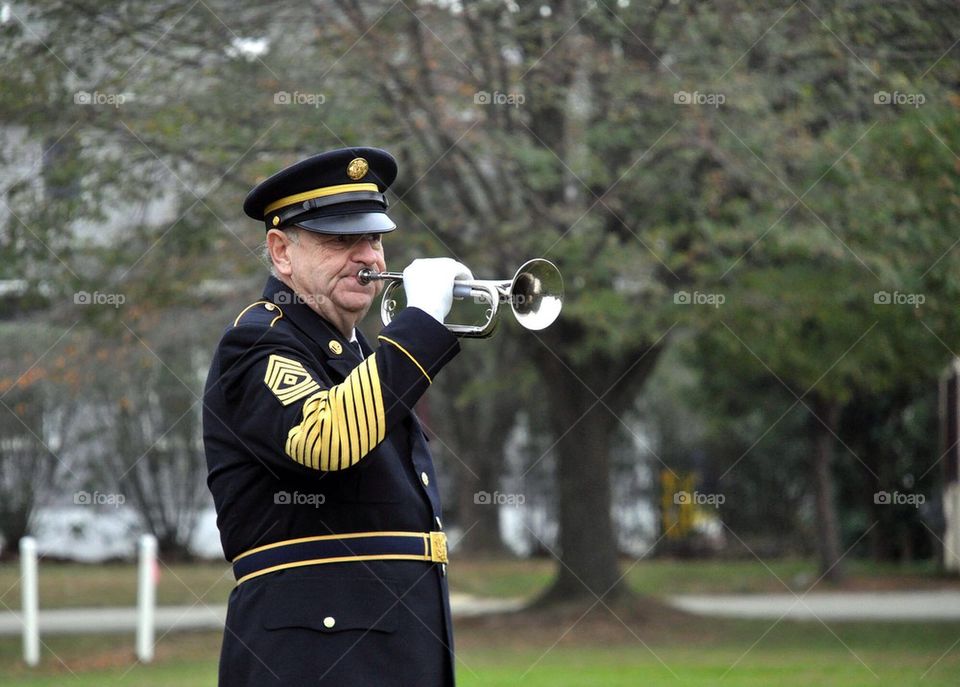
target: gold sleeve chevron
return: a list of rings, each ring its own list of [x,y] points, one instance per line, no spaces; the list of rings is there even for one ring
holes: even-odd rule
[[[296,360],[273,354],[269,358],[264,381],[281,403],[286,406],[316,391],[320,386],[310,375],[300,362]]]
[[[385,438],[385,412],[375,355],[372,355],[351,372],[342,383],[312,395],[304,402],[301,422],[290,430],[287,437],[285,451],[292,459],[307,467],[322,471],[340,470],[354,465]]]

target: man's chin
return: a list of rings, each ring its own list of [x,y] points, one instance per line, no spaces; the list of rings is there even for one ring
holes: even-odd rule
[[[337,305],[343,310],[355,316],[359,319],[365,316],[371,307],[374,300],[365,294],[355,293],[345,297],[338,299]]]

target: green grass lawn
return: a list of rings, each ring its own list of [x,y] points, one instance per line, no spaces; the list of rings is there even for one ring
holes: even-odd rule
[[[467,645],[458,651],[458,684],[466,687],[528,685],[532,687],[670,685],[676,684],[749,686],[902,685],[955,686],[960,672],[960,624],[832,624],[829,630],[818,624],[782,623],[766,634],[771,623],[755,621],[710,622],[712,626],[688,642],[681,631],[668,630],[662,635],[643,638],[644,643],[626,633],[608,644],[572,632],[555,645],[567,627],[561,626],[540,629],[533,638],[528,631],[512,638],[502,627],[494,633],[468,628],[457,637]],[[0,683],[7,687],[126,684],[142,687],[206,687],[215,684],[218,633],[172,635],[160,644],[156,663],[144,667],[132,661],[132,639],[114,637],[50,638],[44,651],[42,667],[30,671],[16,662],[20,642],[9,639],[0,640]],[[52,655],[61,657],[70,671]]]
[[[796,623],[695,618],[641,602],[621,617],[576,623],[577,616],[540,616],[528,614],[457,622],[458,684],[464,686],[526,685],[555,687],[591,685],[777,685],[807,687],[826,685],[957,685],[960,672],[960,623]],[[44,637],[42,665],[30,670],[22,664],[19,637],[0,638],[0,685],[7,687],[119,684],[186,687],[214,685],[220,633],[174,633],[160,638],[155,662],[145,667],[133,661],[133,634]],[[691,592],[735,592],[784,591],[778,577],[795,590],[805,589],[816,577],[813,563],[794,560],[770,562],[769,569],[757,561],[655,561],[623,562],[632,588],[647,596]],[[131,565],[95,566],[41,563],[41,607],[131,605],[135,599],[135,568]],[[551,561],[494,558],[454,561],[449,573],[453,590],[485,596],[532,596],[549,584],[555,569]],[[162,567],[158,597],[160,604],[224,603],[234,583],[225,564],[186,564]],[[883,566],[851,561],[846,589],[926,588],[958,585],[958,581],[940,577],[932,565]],[[19,606],[18,566],[0,565],[0,602],[13,609]]]
[[[765,565],[755,560],[731,561],[691,561],[647,560],[636,562],[624,560],[623,567],[633,588],[641,594],[660,595],[681,593],[768,592],[785,592],[782,581],[796,591],[805,590],[817,577],[815,563],[799,560],[771,561]],[[43,608],[90,606],[134,606],[136,597],[136,567],[132,564],[91,565],[40,562],[40,603]],[[519,560],[511,558],[454,559],[450,567],[450,581],[453,591],[496,597],[532,596],[544,588],[554,576],[555,564],[548,560]],[[157,596],[159,605],[193,604],[200,598],[206,604],[224,604],[234,583],[229,567],[224,563],[162,564]],[[959,581],[940,577],[932,563],[919,563],[906,566],[880,565],[863,561],[850,561],[849,578],[843,588],[889,589],[957,586]],[[0,564],[0,610],[20,608],[19,566],[14,563]],[[831,588],[821,582],[817,590]]]
[[[923,676],[929,666],[918,660],[904,661],[899,653],[895,658],[884,654],[861,654],[866,666],[845,651],[823,651],[813,654],[801,648],[776,651],[757,649],[732,669],[741,652],[740,647],[697,650],[676,647],[647,649],[638,647],[634,649],[575,648],[549,654],[530,669],[531,662],[539,659],[537,652],[466,654],[463,662],[471,664],[469,670],[462,665],[458,673],[458,683],[466,686],[505,687],[519,684],[548,687],[581,687],[585,685],[603,685],[607,687],[623,687],[671,685],[714,685],[720,683],[733,686],[768,687],[774,685],[785,687],[884,685],[957,685],[957,662],[939,666]]]

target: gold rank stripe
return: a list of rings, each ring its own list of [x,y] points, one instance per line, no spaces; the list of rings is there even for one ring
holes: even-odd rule
[[[359,191],[367,191],[378,192],[379,190],[376,184],[372,183],[354,183],[350,184],[343,184],[325,187],[320,188],[281,198],[267,205],[264,211],[265,218],[274,210],[283,207],[299,203],[316,198]]]
[[[284,406],[288,405],[311,394],[320,388],[319,384],[314,380],[299,361],[274,354],[269,357],[264,381]]]
[[[385,336],[381,335],[377,339],[390,343],[406,355],[420,371],[428,381],[428,383],[432,384],[432,380],[423,367],[410,352],[405,349],[401,344]]]
[[[304,402],[301,422],[289,431],[285,446],[286,455],[304,466],[321,471],[333,471],[347,468],[355,464],[385,438],[385,414],[381,388],[375,356],[370,356],[349,374],[342,383],[312,395]]]

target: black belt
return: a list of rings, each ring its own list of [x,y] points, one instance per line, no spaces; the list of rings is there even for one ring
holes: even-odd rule
[[[365,532],[309,537],[282,541],[254,548],[239,555],[233,561],[233,571],[238,584],[255,577],[279,570],[330,563],[375,560],[410,560],[440,563],[448,563],[445,532],[426,532],[383,531],[379,532]]]

